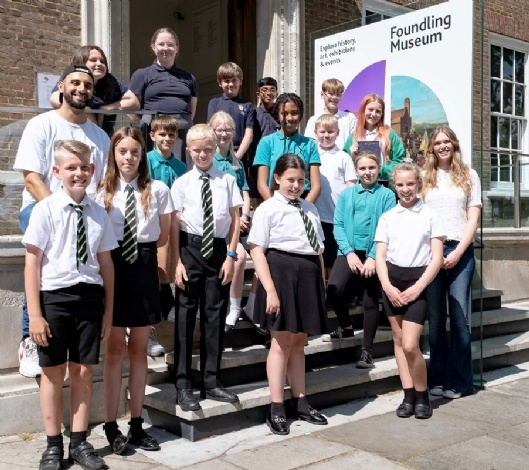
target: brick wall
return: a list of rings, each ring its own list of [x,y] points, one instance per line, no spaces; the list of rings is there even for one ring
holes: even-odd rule
[[[80,0],[1,0],[0,8],[0,106],[11,107],[37,107],[36,72],[60,74],[62,70],[70,61],[74,51],[80,45],[81,27]],[[11,170],[25,120],[35,115],[33,113],[0,113],[0,170]],[[20,203],[20,186],[0,186],[0,235],[18,234],[18,225],[16,217]]]

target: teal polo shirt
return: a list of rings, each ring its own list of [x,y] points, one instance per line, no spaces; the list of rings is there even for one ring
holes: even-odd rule
[[[147,162],[150,176],[152,179],[161,181],[171,188],[175,180],[187,172],[187,168],[185,164],[179,160],[172,153],[170,158],[167,160],[156,150],[154,149],[147,153]]]
[[[268,166],[270,170],[269,173],[269,179],[268,186],[272,186],[274,172],[277,160],[285,154],[290,153],[298,155],[305,162],[305,190],[310,190],[309,170],[309,166],[314,164],[321,165],[320,158],[316,143],[313,139],[304,136],[297,132],[291,136],[286,136],[279,131],[262,138],[259,143],[256,150],[256,154],[253,162],[253,166]]]
[[[236,178],[237,185],[240,191],[249,191],[249,186],[248,186],[242,162],[239,163],[239,168],[235,169],[233,166],[233,158],[237,158],[230,155],[229,153],[225,159],[220,153],[216,152],[213,159],[213,165],[219,170],[231,175]]]

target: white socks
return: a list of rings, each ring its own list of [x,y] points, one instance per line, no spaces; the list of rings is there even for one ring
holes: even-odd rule
[[[241,298],[236,298],[230,297],[230,308],[229,313],[226,318],[226,324],[233,326],[235,326],[236,323],[240,315],[241,307]]]

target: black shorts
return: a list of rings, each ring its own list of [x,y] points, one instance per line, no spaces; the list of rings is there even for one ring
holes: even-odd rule
[[[321,224],[325,238],[324,243],[325,248],[323,253],[324,267],[331,269],[337,257],[338,247],[333,234],[334,225],[331,223],[321,222]]]
[[[99,360],[101,326],[104,309],[104,290],[102,286],[95,284],[80,283],[70,287],[49,291],[42,291],[40,297],[42,313],[49,325],[52,337],[48,339],[49,345],[45,347],[38,346],[39,363],[40,367],[52,367],[62,365],[68,361],[80,364],[98,364]]]
[[[389,300],[384,291],[383,296],[383,303],[385,311],[388,317],[395,316],[403,316],[403,320],[419,324],[424,325],[427,311],[426,294],[426,289],[424,289],[415,301],[403,307],[395,307]],[[387,262],[388,274],[390,283],[401,291],[401,292],[414,285],[424,272],[427,267],[400,267]]]

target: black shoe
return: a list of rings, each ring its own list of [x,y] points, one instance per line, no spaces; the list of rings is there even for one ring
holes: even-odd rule
[[[235,328],[235,325],[231,325],[226,323],[224,329],[224,333],[227,334],[231,333]]]
[[[298,413],[298,419],[300,419],[309,422],[310,424],[321,425],[327,425],[328,423],[327,418],[313,408],[309,406],[308,413]]]
[[[328,334],[324,335],[321,336],[322,341],[327,342],[338,341],[344,339],[350,339],[354,338],[354,330],[352,329],[344,329],[340,327],[337,328],[337,329]]]
[[[177,391],[177,404],[181,407],[182,411],[195,411],[201,409],[200,403],[194,395],[192,389],[181,389]]]
[[[234,403],[239,401],[238,396],[234,393],[221,386],[215,388],[207,389],[201,391],[201,398],[207,398],[218,401],[230,403]]]
[[[428,419],[433,415],[432,410],[429,402],[427,403],[418,403],[415,405],[414,412],[415,418],[420,419]]]
[[[103,459],[99,455],[92,445],[89,442],[85,441],[83,443],[74,449],[70,448],[68,461],[71,463],[76,463],[86,470],[99,470],[108,469],[108,467]]]
[[[414,415],[414,405],[404,402],[399,405],[399,406],[396,411],[396,415],[400,418],[408,418]]]
[[[139,447],[144,450],[149,451],[155,451],[160,450],[160,446],[155,438],[149,435],[141,428],[141,431],[133,434],[129,429],[128,438],[128,442]]]
[[[243,312],[243,317],[248,321],[256,332],[260,335],[264,336],[268,336],[269,334],[268,330],[265,329],[260,326],[255,324],[246,314],[243,309],[242,314]]]
[[[280,435],[288,435],[290,431],[288,423],[286,417],[282,415],[278,415],[274,416],[266,416],[266,423],[271,431],[272,433]]]
[[[373,361],[372,356],[367,350],[363,349],[362,349],[360,357],[356,365],[357,368],[365,369],[369,369],[373,367]]]
[[[43,452],[42,457],[39,464],[39,470],[60,470],[63,468],[62,464],[62,460],[64,456],[64,452],[62,448],[54,446],[47,449]]]
[[[110,428],[105,425],[103,427],[107,439],[113,452],[118,455],[121,455],[126,448],[128,443],[128,438],[122,434],[118,428],[110,427]]]

